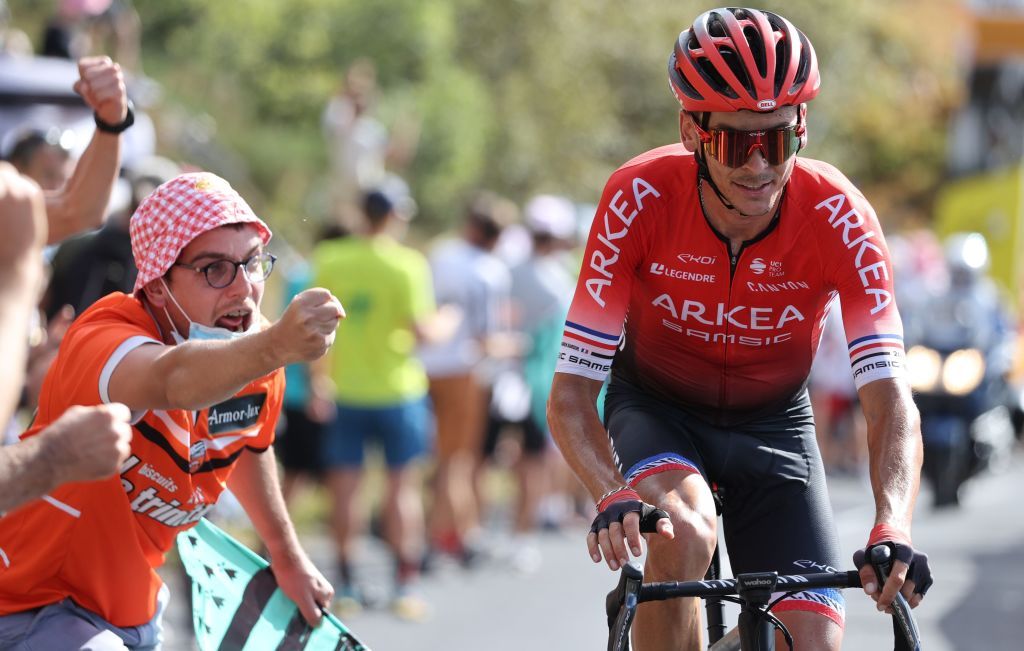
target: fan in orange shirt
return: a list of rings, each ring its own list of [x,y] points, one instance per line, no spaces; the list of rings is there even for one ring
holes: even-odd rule
[[[259,313],[264,281],[273,268],[274,257],[263,250],[272,233],[223,179],[207,173],[181,175],[157,188],[139,207],[130,222],[132,245],[139,272],[133,295],[113,293],[84,312],[72,325],[44,382],[36,421],[25,437],[33,436],[72,406],[123,403],[132,411],[132,450],[117,476],[101,481],[68,483],[0,519],[0,642],[43,648],[155,648],[159,643],[160,618],[166,592],[156,572],[177,533],[194,525],[213,506],[224,487],[233,489],[271,555],[273,572],[282,591],[295,601],[306,620],[315,626],[334,592],[302,550],[281,498],[271,443],[283,396],[283,365],[319,359],[331,345],[343,308],[327,290],[313,288],[298,295],[277,322],[270,324]],[[109,640],[110,646],[95,647],[97,639]]]

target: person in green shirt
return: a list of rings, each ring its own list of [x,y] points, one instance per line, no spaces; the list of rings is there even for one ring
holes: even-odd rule
[[[432,417],[427,398],[428,378],[415,353],[418,341],[427,337],[427,326],[435,310],[430,271],[424,255],[398,242],[392,233],[404,218],[396,210],[396,201],[382,191],[366,193],[362,204],[366,229],[363,235],[323,242],[314,249],[312,261],[314,281],[336,293],[347,307],[346,327],[339,331],[334,350],[313,368],[316,399],[324,400],[323,392],[332,390],[337,415],[325,431],[322,461],[326,468],[326,483],[332,498],[332,518],[340,575],[339,604],[342,609],[357,609],[363,600],[353,580],[352,561],[354,544],[363,528],[365,515],[359,491],[363,473],[365,448],[369,443],[381,448],[387,469],[385,496],[380,510],[384,536],[397,561],[396,588],[392,605],[398,615],[416,619],[424,613],[425,605],[410,592],[422,560],[424,548],[424,518],[415,462],[429,450],[433,433]]]

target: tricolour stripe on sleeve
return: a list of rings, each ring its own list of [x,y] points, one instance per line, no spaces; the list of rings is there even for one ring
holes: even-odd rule
[[[621,336],[600,332],[570,321],[566,321],[559,358],[555,371],[579,375],[601,381],[607,377]]]
[[[858,389],[874,380],[905,376],[905,355],[902,335],[895,334],[877,334],[858,338],[850,342],[848,346],[855,385]]]

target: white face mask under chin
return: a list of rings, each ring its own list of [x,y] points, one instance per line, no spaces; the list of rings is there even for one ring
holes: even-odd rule
[[[187,339],[191,341],[232,340],[242,337],[256,331],[258,326],[257,314],[252,314],[252,322],[247,330],[243,332],[239,332],[219,327],[202,325],[193,321],[176,300],[166,283],[161,279],[170,299],[189,322],[189,331]],[[171,336],[177,344],[185,343],[186,339],[178,331],[165,305],[163,309],[171,325]]]

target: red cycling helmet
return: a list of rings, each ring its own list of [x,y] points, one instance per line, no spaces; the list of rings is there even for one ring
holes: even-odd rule
[[[767,112],[786,105],[799,105],[814,98],[819,91],[820,79],[815,51],[806,36],[783,17],[771,12],[744,8],[721,8],[702,13],[691,27],[680,34],[669,60],[668,70],[672,90],[686,112],[730,112],[744,110]]]

